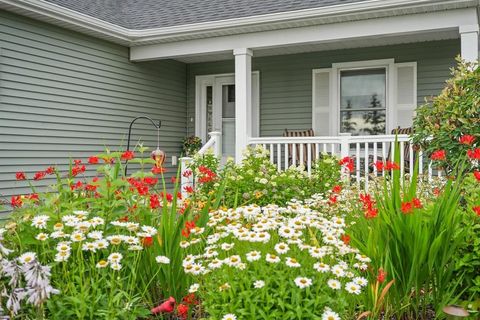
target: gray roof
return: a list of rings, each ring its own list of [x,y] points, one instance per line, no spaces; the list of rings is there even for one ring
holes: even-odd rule
[[[260,15],[274,13],[293,11],[304,9],[324,7],[342,4],[366,1],[367,0],[43,0],[81,13],[130,29],[144,29],[175,26],[196,23]]]

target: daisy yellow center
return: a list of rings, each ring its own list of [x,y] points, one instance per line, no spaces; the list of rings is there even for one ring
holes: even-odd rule
[[[26,257],[25,260],[27,262],[31,262],[32,260],[32,258],[30,257]]]
[[[328,316],[327,320],[334,320],[336,319],[332,316]]]

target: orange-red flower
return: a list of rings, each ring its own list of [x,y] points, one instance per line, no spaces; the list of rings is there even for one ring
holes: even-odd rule
[[[353,172],[354,170],[354,160],[350,157],[347,156],[340,160],[339,163],[341,166],[345,166],[349,172]]]
[[[85,172],[86,170],[86,169],[85,165],[76,165],[72,168],[71,173],[71,175],[74,177],[81,173]]]
[[[459,142],[462,144],[468,145],[472,145],[475,141],[475,136],[469,135],[463,135],[459,138]]]
[[[162,174],[166,172],[166,169],[164,167],[160,167],[154,166],[151,170],[152,173],[155,174]]]
[[[185,192],[189,193],[189,194],[194,192],[194,190],[192,186],[184,186],[184,188]]]
[[[16,172],[16,180],[25,180],[26,178],[26,176],[24,172]]]
[[[346,234],[342,234],[341,239],[344,243],[345,245],[349,245],[350,241],[351,241],[351,237],[350,236]]]
[[[332,188],[332,192],[335,193],[340,193],[342,189],[341,185],[336,185]]]
[[[12,196],[11,199],[11,206],[14,207],[18,207],[18,208],[22,206],[23,204],[22,197],[19,195],[15,196]]]
[[[401,210],[403,214],[408,214],[413,212],[413,206],[412,202],[402,202],[401,205]]]
[[[88,163],[91,164],[97,164],[99,162],[99,158],[95,156],[92,156],[88,158]]]
[[[177,313],[180,319],[187,319],[188,316],[189,306],[185,304],[179,304],[177,307]]]
[[[476,215],[480,217],[480,206],[476,206],[472,208],[473,210],[476,214]]]
[[[378,270],[377,276],[377,280],[379,283],[383,283],[386,280],[387,272],[386,272],[381,268],[379,269]]]
[[[476,179],[476,180],[480,182],[480,171],[477,170],[473,172],[474,176]]]
[[[182,174],[183,177],[188,177],[192,175],[194,173],[190,170],[185,170]]]
[[[142,245],[145,247],[149,247],[153,245],[153,238],[150,236],[143,238],[142,241]]]
[[[419,209],[421,209],[423,206],[420,199],[416,198],[414,198],[412,199],[412,203],[414,207],[414,208]]]
[[[150,207],[151,209],[155,209],[160,207],[160,203],[159,198],[157,194],[153,194],[151,195],[150,196]]]
[[[433,152],[431,156],[431,159],[437,161],[442,161],[446,159],[446,154],[445,150],[437,150]]]
[[[467,153],[468,157],[473,160],[480,160],[480,148],[477,148],[473,150],[468,150]]]
[[[36,180],[41,180],[46,176],[46,172],[44,171],[38,171],[40,172],[36,172],[34,175],[33,179]]]
[[[45,170],[45,172],[46,174],[51,175],[55,173],[55,168],[51,166],[49,167]]]
[[[123,153],[122,152],[121,159],[124,160],[130,160],[134,158],[135,156],[134,152],[129,150],[128,150]]]

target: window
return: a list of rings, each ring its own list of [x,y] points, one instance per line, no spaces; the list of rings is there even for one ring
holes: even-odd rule
[[[353,135],[374,135],[386,133],[386,68],[371,68],[373,69],[345,70],[340,71],[340,133],[350,133]]]

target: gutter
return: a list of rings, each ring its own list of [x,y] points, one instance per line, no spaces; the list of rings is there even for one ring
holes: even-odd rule
[[[135,46],[147,44],[171,42],[225,35],[289,28],[294,24],[298,26],[339,22],[389,16],[394,15],[472,7],[480,6],[480,0],[369,0],[361,2],[270,14],[198,23],[176,26],[137,30],[125,28],[60,6],[40,0],[0,0],[0,8],[63,27],[85,33],[127,46]]]

